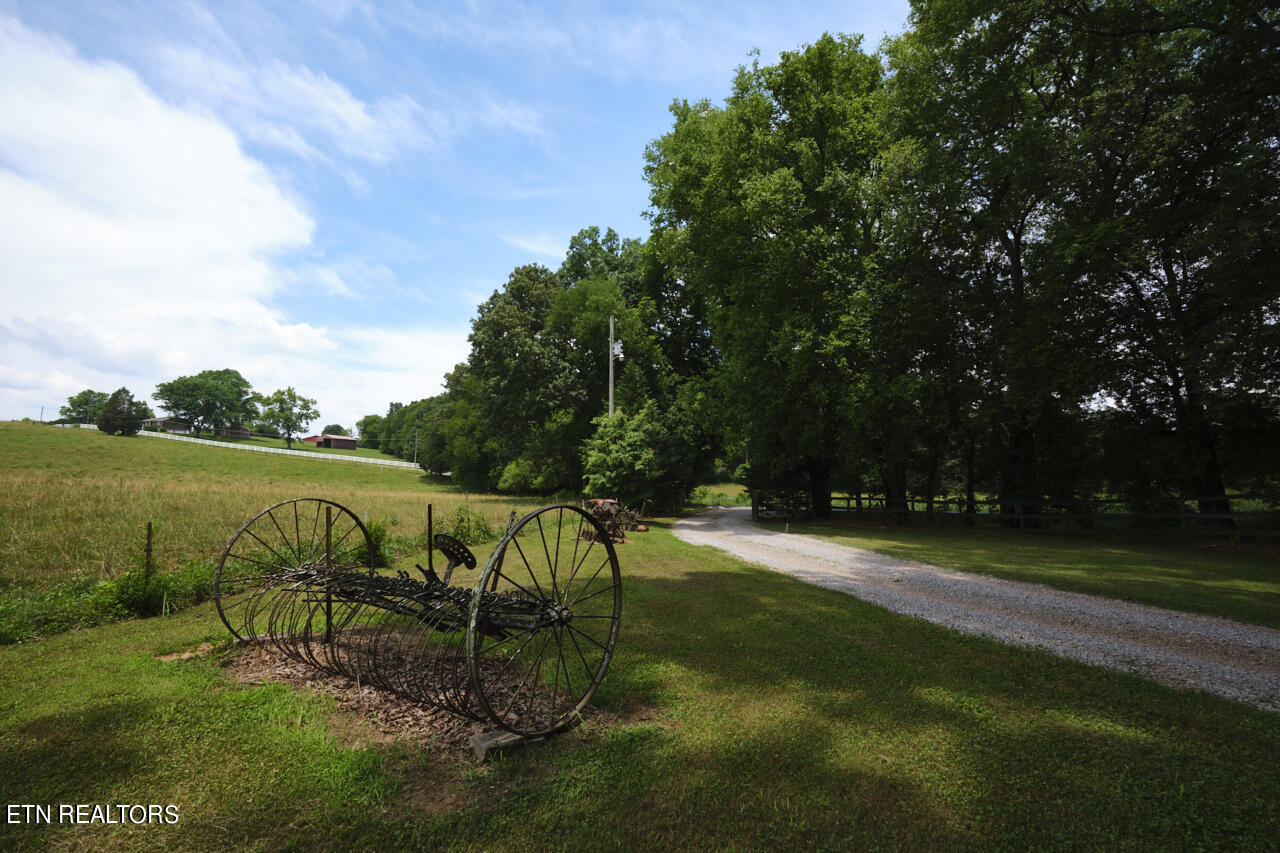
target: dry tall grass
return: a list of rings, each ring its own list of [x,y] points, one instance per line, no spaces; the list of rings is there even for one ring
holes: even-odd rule
[[[466,495],[419,472],[350,463],[325,463],[303,458],[261,455],[139,437],[125,438],[29,423],[0,423],[0,587],[45,585],[79,573],[110,578],[143,560],[146,523],[153,522],[153,562],[160,570],[195,557],[216,555],[245,520],[272,503],[299,497],[324,497],[344,505],[364,519],[384,521],[397,536],[424,533],[429,502],[439,518],[464,501],[499,525],[515,504],[507,497]]]

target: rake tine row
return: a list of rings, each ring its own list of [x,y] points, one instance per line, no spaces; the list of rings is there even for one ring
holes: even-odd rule
[[[573,506],[543,507],[510,524],[472,588],[451,586],[430,570],[421,571],[426,580],[375,573],[372,542],[362,522],[346,508],[321,499],[298,499],[267,508],[238,531],[224,553],[215,578],[214,599],[223,622],[238,640],[268,643],[287,658],[475,720],[486,720],[525,736],[546,734],[575,725],[605,675],[617,637],[620,617],[620,573],[612,543],[589,515]],[[464,545],[442,534],[432,544],[449,558],[446,580],[457,567],[474,568],[478,563]],[[596,549],[590,571],[580,571],[592,549]],[[345,549],[335,557],[335,541]],[[296,521],[281,526],[279,517]]]

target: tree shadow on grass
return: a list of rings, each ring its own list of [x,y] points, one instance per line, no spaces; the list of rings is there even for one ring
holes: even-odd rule
[[[136,700],[110,702],[88,708],[69,710],[41,716],[12,732],[0,753],[0,796],[5,802],[54,805],[54,825],[5,825],[0,828],[0,847],[27,846],[57,829],[57,804],[104,803],[110,792],[118,792],[120,783],[134,776],[151,763],[150,751],[127,733],[135,730],[148,713],[147,704]],[[150,803],[147,791],[137,791],[131,803]]]
[[[1280,728],[1276,716],[1205,695],[1165,688],[1140,678],[952,631],[752,566],[726,571],[692,571],[678,577],[638,578],[630,583],[617,664],[629,689],[683,704],[685,714],[710,715],[707,728],[750,745],[746,753],[775,755],[776,773],[768,762],[734,772],[736,746],[723,744],[689,762],[692,767],[722,767],[749,788],[776,790],[783,769],[805,779],[837,779],[853,796],[889,803],[872,788],[907,793],[881,809],[894,820],[917,820],[921,814],[939,816],[934,838],[947,846],[1106,846],[1140,843],[1247,846],[1263,843],[1280,818],[1280,770],[1263,756],[1280,754]],[[793,737],[772,718],[783,717],[801,732]],[[873,842],[893,846],[906,839],[885,835]]]

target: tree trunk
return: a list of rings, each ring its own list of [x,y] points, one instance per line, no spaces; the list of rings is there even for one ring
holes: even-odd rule
[[[1039,518],[1026,518],[1039,515],[1039,491],[1035,470],[1035,439],[1033,429],[1025,423],[1016,428],[1012,441],[1006,451],[1001,473],[1000,508],[1003,526],[1033,528],[1040,527]]]
[[[1198,401],[1190,396],[1178,410],[1178,431],[1183,439],[1188,467],[1190,485],[1194,491],[1199,514],[1210,517],[1203,519],[1203,527],[1222,530],[1235,530],[1236,526],[1231,514],[1230,502],[1227,498],[1225,485],[1217,452],[1217,437],[1213,428]]]
[[[976,475],[975,440],[971,432],[967,437],[965,458],[966,470],[966,522],[970,527],[976,523],[975,515],[977,511],[976,498]]]
[[[809,457],[805,460],[808,471],[811,501],[815,518],[828,518],[832,516],[831,487],[831,460]]]
[[[900,524],[907,524],[908,515],[906,477],[906,465],[904,460],[899,459],[887,462],[882,467],[882,475],[885,493],[885,510],[893,516],[895,523]]]
[[[939,469],[938,454],[936,450],[930,455],[926,485],[926,512],[929,523],[934,523],[934,503],[939,483]]]

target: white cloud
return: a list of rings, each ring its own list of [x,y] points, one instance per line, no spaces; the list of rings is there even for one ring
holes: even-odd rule
[[[422,122],[424,112],[414,100],[402,94],[366,102],[324,73],[275,60],[259,65],[237,64],[195,48],[168,46],[156,52],[163,76],[192,99],[224,115],[254,141],[295,153],[309,160],[328,159],[319,153],[323,148],[343,157],[382,164],[404,151],[433,140]]]
[[[515,54],[547,65],[574,66],[613,81],[660,80],[677,84],[684,93],[708,83],[716,87],[707,94],[722,93],[737,66],[749,63],[748,51],[759,47],[766,62],[772,62],[779,52],[812,42],[823,32],[866,32],[865,48],[873,50],[883,34],[902,31],[909,11],[907,0],[866,0],[860,3],[810,3],[673,2],[669,0],[641,0],[624,4],[599,3],[543,4],[473,0],[458,8],[426,7],[410,2],[380,4],[379,14],[422,38],[486,49],[496,54]]]
[[[427,103],[403,93],[364,100],[320,70],[275,60],[257,64],[236,63],[194,47],[168,45],[154,53],[161,76],[188,97],[224,117],[254,142],[287,151],[309,161],[331,164],[338,159],[381,165],[416,149],[440,152],[475,130],[506,131],[533,138],[545,138],[542,116],[533,108],[473,86],[470,91],[447,93],[427,90],[422,94]]]
[[[406,403],[440,393],[443,389],[443,377],[470,354],[466,331],[447,331],[426,327],[392,330],[381,328],[363,327],[344,330],[337,334],[342,345],[342,364],[326,363],[325,368],[337,367],[320,402],[322,420],[350,427],[363,415],[385,413],[388,404],[392,401]]]
[[[546,232],[533,235],[522,235],[518,234],[506,235],[501,235],[501,239],[509,245],[523,250],[559,260],[563,260],[567,252],[568,240],[562,237],[558,237]]]
[[[326,416],[354,420],[369,406],[404,396],[405,383],[441,376],[465,351],[465,334],[350,332],[293,321],[271,303],[274,296],[303,277],[280,264],[281,253],[309,247],[315,224],[301,205],[280,188],[262,164],[245,155],[231,130],[202,110],[165,104],[124,65],[86,60],[65,44],[0,16],[0,253],[4,294],[0,310],[0,417],[51,416],[68,395],[86,387],[109,391],[124,384],[146,397],[157,382],[200,370],[233,366],[263,392],[290,384],[317,398]],[[391,272],[375,265],[346,262],[313,268],[311,279],[332,294],[353,295]]]

